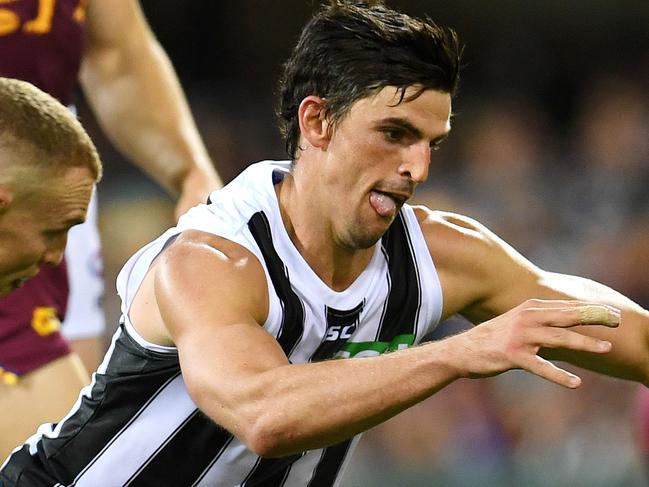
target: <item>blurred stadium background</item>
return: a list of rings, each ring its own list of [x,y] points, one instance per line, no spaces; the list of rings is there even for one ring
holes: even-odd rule
[[[649,307],[649,2],[645,0],[610,0],[478,1],[388,0],[389,4],[414,15],[425,15],[457,29],[466,44],[461,92],[454,105],[454,133],[434,159],[429,182],[418,190],[417,200],[436,208],[460,211],[482,221],[538,264],[551,270],[576,273],[608,283]],[[647,485],[638,430],[634,422],[639,389],[631,384],[582,373],[585,383],[579,391],[567,391],[525,374],[514,372],[487,381],[459,381],[431,399],[365,435],[343,482],[344,486],[572,486],[630,487]],[[203,136],[226,181],[251,162],[267,158],[285,158],[272,115],[278,70],[314,6],[310,0],[141,0],[152,27],[176,66]],[[103,138],[82,101],[79,112],[99,146],[106,168],[100,188],[100,219],[106,265],[108,334],[112,334],[119,313],[113,279],[129,254],[173,223],[170,197],[122,159]],[[441,325],[440,337],[466,326],[459,318]]]

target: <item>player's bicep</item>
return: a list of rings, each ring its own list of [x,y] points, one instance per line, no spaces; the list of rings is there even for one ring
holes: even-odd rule
[[[178,350],[184,380],[193,399],[199,407],[225,426],[232,427],[230,415],[243,400],[245,395],[254,393],[256,377],[267,370],[287,364],[288,360],[275,340],[261,325],[265,321],[268,311],[267,287],[263,270],[253,254],[237,245],[220,239],[216,246],[210,241],[213,237],[199,238],[183,235],[160,256],[155,271],[155,296],[162,320]]]

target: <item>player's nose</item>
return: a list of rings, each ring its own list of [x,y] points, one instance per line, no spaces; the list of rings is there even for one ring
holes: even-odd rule
[[[411,145],[408,149],[405,159],[400,167],[400,174],[409,177],[414,183],[418,184],[423,182],[427,179],[431,155],[431,149],[429,145],[423,141],[420,143]]]

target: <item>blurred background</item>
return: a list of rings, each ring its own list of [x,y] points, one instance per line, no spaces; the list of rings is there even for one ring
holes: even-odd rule
[[[388,4],[414,15],[426,15],[457,30],[466,45],[461,90],[454,104],[453,135],[435,156],[428,183],[419,189],[416,200],[438,209],[458,211],[480,220],[536,263],[549,270],[580,274],[608,283],[649,308],[649,48],[649,2],[645,0],[443,1],[423,0],[388,0]],[[634,385],[581,372],[585,385],[571,392],[523,373],[512,372],[491,380],[456,382],[434,397],[366,434],[345,475],[343,486],[648,486],[643,457],[647,454],[637,416],[642,392]],[[174,63],[208,148],[226,182],[252,161],[270,158],[286,158],[273,115],[276,80],[282,63],[317,2],[306,0],[141,0],[149,22]],[[171,198],[119,156],[101,134],[81,100],[80,115],[97,143],[105,164],[105,176],[100,186],[100,219],[105,258],[107,335],[113,332],[120,308],[113,289],[117,271],[133,252],[173,223]],[[438,338],[467,326],[459,317],[440,325]]]

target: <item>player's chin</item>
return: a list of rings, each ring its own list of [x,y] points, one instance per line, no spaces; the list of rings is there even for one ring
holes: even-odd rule
[[[365,225],[358,227],[354,231],[349,234],[347,239],[350,247],[360,249],[367,249],[372,247],[379,241],[389,228],[389,225],[384,222],[381,224]]]

